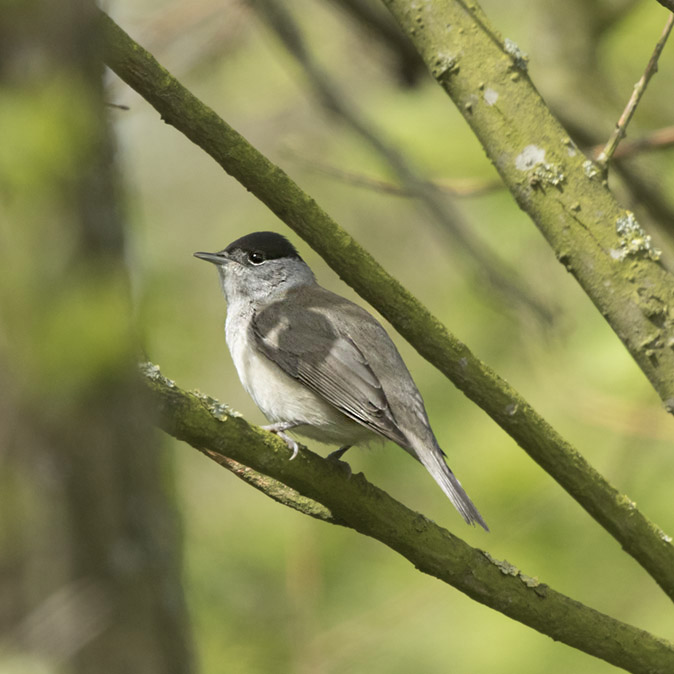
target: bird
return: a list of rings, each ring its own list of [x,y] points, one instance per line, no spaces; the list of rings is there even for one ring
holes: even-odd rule
[[[312,271],[289,240],[276,232],[260,231],[242,236],[217,253],[197,252],[193,256],[216,265],[226,302],[225,338],[240,381],[257,406],[271,423],[264,427],[284,440],[295,458],[299,445],[287,432],[340,447],[327,457],[338,461],[350,447],[367,444],[375,439],[391,440],[423,465],[467,523],[490,529],[448,465],[431,427],[422,397],[395,345],[380,322],[362,307],[319,285]]]

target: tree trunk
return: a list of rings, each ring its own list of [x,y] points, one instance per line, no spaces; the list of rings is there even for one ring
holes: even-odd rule
[[[51,670],[86,673],[185,672],[192,671],[190,634],[181,584],[180,536],[175,509],[168,492],[170,468],[152,426],[134,365],[138,348],[132,323],[130,288],[124,264],[123,217],[103,94],[99,15],[93,2],[66,0],[56,3],[41,0],[11,4],[0,24],[0,115],[4,137],[0,161],[0,242],[2,274],[0,280],[0,520],[0,627],[9,657],[38,661]]]

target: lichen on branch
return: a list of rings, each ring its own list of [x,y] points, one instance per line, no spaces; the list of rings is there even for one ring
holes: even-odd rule
[[[482,603],[546,635],[636,674],[670,674],[674,669],[674,646],[666,641],[590,608],[556,591],[532,576],[522,573],[515,565],[472,547],[445,529],[410,509],[367,481],[362,474],[349,475],[334,463],[302,447],[295,461],[289,461],[290,452],[284,442],[272,434],[253,426],[211,397],[183,391],[172,381],[163,377],[156,366],[145,364],[143,368],[144,378],[158,411],[159,424],[166,432],[191,445],[280,503],[313,517],[345,526],[379,541],[407,559],[419,570],[435,577]]]
[[[478,358],[415,297],[387,272],[307,194],[279,167],[272,163],[235,130],[171,76],[151,55],[135,42],[106,15],[101,14],[106,36],[106,63],[156,109],[165,121],[173,125],[207,153],[320,254],[339,276],[375,307],[421,355],[443,372],[456,386],[485,411],[600,524],[637,560],[670,597],[674,600],[674,548],[661,531],[639,511],[604,478],[511,386]],[[661,307],[654,302],[652,312],[660,311]],[[531,152],[534,157],[546,156]]]

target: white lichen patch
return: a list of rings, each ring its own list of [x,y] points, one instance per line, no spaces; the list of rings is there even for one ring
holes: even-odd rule
[[[147,377],[154,380],[159,378],[161,376],[160,367],[157,365],[149,361],[145,361],[138,364],[138,366],[142,374]]]
[[[619,238],[619,245],[617,249],[610,249],[611,258],[619,260],[623,260],[630,256],[645,256],[653,260],[658,260],[661,255],[661,251],[653,246],[651,242],[651,236],[646,233],[640,225],[632,212],[626,211],[624,215],[620,216],[616,221],[616,232]]]
[[[529,171],[539,164],[544,163],[546,154],[546,150],[535,145],[527,145],[524,149],[515,159],[515,167],[521,171]]]
[[[490,106],[494,105],[497,101],[499,97],[498,92],[491,88],[486,88],[483,95],[486,103]]]
[[[512,40],[506,37],[504,44],[505,51],[513,58],[514,65],[521,71],[526,72],[528,67],[528,62],[529,58],[527,54],[520,50],[519,46]]]
[[[193,394],[203,402],[214,417],[221,421],[225,421],[230,417],[241,417],[242,415],[227,405],[208,395],[197,391],[193,391]]]
[[[456,57],[452,54],[444,52],[439,52],[432,63],[431,72],[434,78],[439,79],[445,74],[455,72],[458,70],[458,65]]]
[[[145,361],[138,364],[141,374],[153,381],[163,382],[167,387],[172,388],[176,386],[174,381],[163,376],[161,373],[159,366],[149,361]]]
[[[566,177],[560,166],[544,162],[543,164],[536,166],[533,172],[535,180],[539,183],[546,183],[555,186],[559,186],[565,181]]]
[[[596,164],[590,160],[586,160],[583,164],[583,169],[585,174],[588,178],[592,179],[600,175],[600,171]]]
[[[506,560],[501,560],[497,559],[492,556],[486,551],[482,551],[482,554],[493,564],[505,575],[518,576],[520,572],[518,568]]]
[[[530,184],[533,186],[547,184],[555,186],[559,186],[564,182],[566,178],[561,166],[551,163],[545,161],[546,150],[535,145],[528,145],[524,149],[515,159],[515,167],[521,171],[525,171],[530,173]]]
[[[546,596],[549,588],[535,577],[532,577],[522,573],[518,568],[506,560],[499,560],[493,557],[487,551],[481,551],[487,560],[495,566],[503,575],[508,576],[518,577],[525,586],[532,589],[537,594],[542,597]]]
[[[527,586],[532,588],[537,587],[541,584],[537,577],[532,577],[524,574],[520,572],[519,576],[522,582]]]

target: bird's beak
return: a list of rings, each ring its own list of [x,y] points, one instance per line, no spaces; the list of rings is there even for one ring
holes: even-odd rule
[[[198,258],[215,264],[221,266],[229,262],[230,261],[224,252],[217,253],[201,252],[195,252],[194,256]]]

